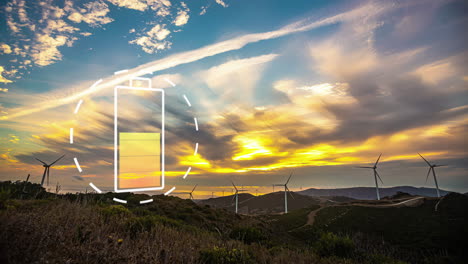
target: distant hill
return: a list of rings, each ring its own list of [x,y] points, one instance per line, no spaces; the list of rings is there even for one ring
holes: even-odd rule
[[[230,196],[225,196],[221,197],[211,198],[204,200],[197,200],[198,205],[199,204],[205,204],[210,206],[214,208],[227,208],[234,205],[235,200],[234,199],[234,195],[228,195]],[[256,197],[255,196],[249,193],[239,193],[238,198],[239,204],[243,203],[245,201],[254,197]]]
[[[271,214],[284,212],[284,192],[275,192],[259,196],[255,196],[245,193],[239,195],[239,213],[246,214]],[[288,197],[288,210],[290,211],[319,204],[319,200],[312,197],[296,193],[292,193]],[[199,201],[199,204],[205,204],[217,208],[224,208],[230,211],[235,211],[235,205],[232,194],[231,196],[212,198],[205,200]]]
[[[397,193],[391,196],[386,196],[381,199],[390,200],[407,199],[414,197],[416,195],[413,195],[403,192],[398,191]]]
[[[310,196],[343,196],[363,200],[372,200],[376,199],[376,192],[374,187],[354,187],[350,188],[324,189],[319,189],[311,188],[297,193]],[[408,186],[396,186],[398,187],[380,188],[380,197],[393,196],[399,192],[406,193],[412,195],[424,196],[431,197],[436,197],[437,193],[435,188],[416,187]],[[440,190],[442,197],[450,192],[444,190]]]

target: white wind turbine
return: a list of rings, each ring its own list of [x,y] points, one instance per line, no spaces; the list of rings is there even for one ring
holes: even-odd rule
[[[285,198],[284,196],[285,203],[285,207],[284,205],[285,211],[285,213],[288,213],[288,208],[287,195],[290,191],[287,185],[289,182],[292,176],[293,172],[291,172],[291,173],[285,184],[273,184],[273,189],[275,185],[276,186],[284,186]],[[294,199],[294,198],[290,192],[291,197]]]
[[[380,200],[380,196],[378,183],[377,178],[381,181],[382,185],[383,183],[383,182],[379,175],[377,171],[377,165],[379,161],[382,154],[380,154],[378,158],[373,167],[363,166],[357,167],[360,168],[364,168],[373,169],[375,182],[376,188],[377,201],[378,200]]]
[[[418,153],[424,161],[428,164],[429,168],[426,178],[426,184],[428,179],[428,178],[431,171],[432,171],[433,176],[436,187],[437,193],[437,195],[440,199],[440,193],[438,184],[435,172],[435,167],[448,166],[446,165],[429,164],[431,163],[425,159],[420,153]]]
[[[193,191],[187,192],[174,192],[171,194],[189,194],[189,197],[192,201],[193,199],[193,193],[196,188],[198,184],[196,184],[192,190]]]
[[[240,192],[247,191],[243,189],[237,189],[236,185],[231,181],[232,184],[235,189],[235,191],[233,199],[235,199],[235,212],[237,215],[238,211],[238,193]]]

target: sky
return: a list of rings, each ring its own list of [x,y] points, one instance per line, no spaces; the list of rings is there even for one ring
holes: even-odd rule
[[[392,1],[343,1],[211,0],[189,1],[152,0],[32,1],[11,0],[0,3],[0,146],[0,180],[24,180],[29,173],[33,182],[40,182],[44,168],[36,158],[49,163],[66,154],[51,170],[49,189],[59,184],[64,192],[90,191],[90,181],[104,191],[114,189],[114,86],[128,85],[131,78],[149,78],[152,87],[165,90],[165,189],[153,193],[162,193],[175,186],[175,192],[189,191],[198,183],[194,196],[200,198],[232,193],[231,181],[253,193],[271,193],[273,184],[282,183],[293,173],[289,188],[294,191],[309,188],[338,188],[375,185],[372,171],[355,167],[372,165],[382,152],[378,168],[384,187],[401,186],[435,187],[433,178],[426,179],[428,167],[417,152],[433,163],[448,165],[436,169],[440,189],[468,192],[468,146],[466,137],[468,124],[468,63],[466,1],[434,0]],[[119,109],[119,127],[130,132],[146,132],[162,126],[151,96],[140,96],[142,101]],[[147,87],[149,81],[134,81],[133,87]],[[79,161],[81,172],[76,167],[74,157]],[[73,145],[69,142],[73,127]],[[190,174],[183,178],[190,166]]]

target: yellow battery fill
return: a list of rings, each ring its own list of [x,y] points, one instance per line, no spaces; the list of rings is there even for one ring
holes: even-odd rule
[[[139,188],[145,186],[161,186],[161,164],[160,137],[160,133],[139,133],[119,132],[119,171],[118,184],[120,189]]]

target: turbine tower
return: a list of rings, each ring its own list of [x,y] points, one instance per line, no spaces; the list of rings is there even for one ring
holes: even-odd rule
[[[235,190],[235,191],[233,199],[235,199],[235,212],[237,215],[238,211],[238,193],[240,192],[247,191],[244,189],[237,189],[236,185],[231,181],[232,184]]]
[[[377,165],[379,161],[382,154],[380,154],[378,158],[373,167],[363,166],[357,167],[360,168],[364,168],[373,169],[375,182],[376,188],[377,201],[378,200],[380,200],[380,196],[378,183],[377,178],[381,181],[382,185],[383,183],[383,182],[379,175],[377,171]]]
[[[418,153],[424,161],[428,164],[429,168],[426,178],[426,184],[428,179],[428,178],[431,171],[432,171],[433,176],[436,187],[437,193],[437,195],[440,199],[440,193],[436,176],[434,167],[448,166],[446,165],[429,164],[431,163],[425,159],[420,153]]]
[[[41,186],[43,186],[46,175],[47,175],[47,186],[49,185],[49,181],[50,167],[53,165],[65,156],[66,155],[63,155],[56,160],[50,164],[47,164],[43,161],[37,158],[34,158],[37,160],[42,163],[44,168],[45,168],[44,171],[41,182]]]
[[[289,182],[292,176],[293,172],[291,172],[291,173],[285,184],[273,184],[273,188],[275,186],[284,186],[285,197],[284,195],[285,204],[284,209],[285,207],[285,213],[288,213],[288,206],[287,197],[288,191],[289,193],[293,199],[295,199],[294,198],[290,192],[290,191],[287,185]]]

